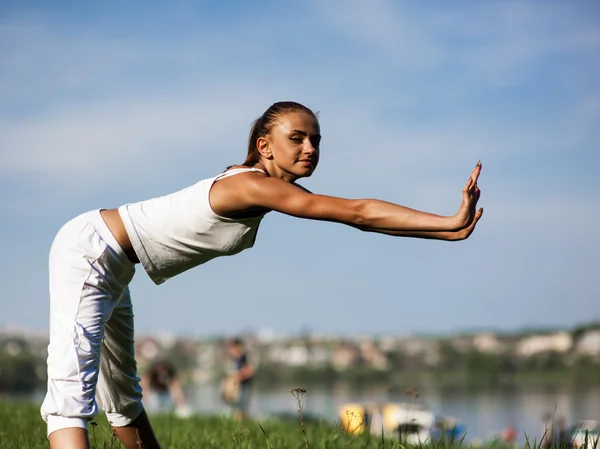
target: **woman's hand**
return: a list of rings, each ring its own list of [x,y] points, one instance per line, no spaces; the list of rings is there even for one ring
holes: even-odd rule
[[[451,241],[459,241],[467,239],[471,235],[474,230],[477,223],[481,217],[483,213],[483,208],[480,208],[474,212],[473,217],[470,224],[465,228],[455,232],[451,233],[447,233],[446,240]]]
[[[473,222],[477,213],[476,207],[481,193],[479,188],[477,182],[482,166],[481,162],[479,161],[470,176],[462,191],[462,201],[459,209],[455,216],[457,223],[459,229],[464,229],[469,227]]]

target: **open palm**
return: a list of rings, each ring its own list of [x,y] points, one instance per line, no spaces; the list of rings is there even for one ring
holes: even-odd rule
[[[482,166],[480,160],[476,165],[462,191],[462,201],[458,211],[455,216],[456,217],[459,228],[464,228],[469,226],[473,221],[477,212],[476,206],[480,196],[480,190],[477,184],[478,179],[481,172]]]

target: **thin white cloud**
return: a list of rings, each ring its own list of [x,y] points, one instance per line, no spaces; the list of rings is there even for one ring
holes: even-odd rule
[[[336,1],[317,2],[315,6],[317,10],[327,22],[327,25],[351,40],[365,43],[378,52],[375,58],[384,66],[391,66],[398,70],[420,71],[437,67],[450,56],[445,55],[440,44],[430,32],[428,27],[423,27],[421,23],[412,20],[411,14],[405,14],[400,9],[397,2],[389,0],[359,1],[350,2],[340,0]]]
[[[555,55],[568,55],[585,56],[600,53],[600,31],[595,20],[585,12],[596,9],[592,2],[575,5],[557,2],[543,5],[519,2],[497,2],[473,4],[468,9],[422,5],[418,9],[412,5],[385,0],[345,2],[341,0],[334,2],[318,2],[317,10],[332,28],[348,38],[365,44],[374,50],[377,62],[387,69],[393,68],[402,71],[418,71],[444,70],[456,77],[456,70],[463,70],[462,77],[471,76],[494,86],[510,85],[530,76],[537,63]],[[599,71],[600,65],[597,59],[591,63]]]
[[[56,111],[46,116],[28,118],[16,123],[5,124],[1,129],[0,146],[3,150],[0,154],[0,169],[44,172],[60,179],[66,173],[74,175],[79,171],[84,178],[86,167],[93,167],[98,170],[114,169],[116,165],[126,167],[137,160],[167,153],[175,158],[178,151],[188,151],[192,148],[200,154],[214,149],[213,145],[227,137],[231,130],[249,127],[247,123],[240,123],[246,118],[252,116],[252,105],[258,101],[258,94],[238,106],[235,115],[231,114],[232,104],[223,97],[214,98],[209,91],[202,95],[183,96],[179,94],[166,98],[133,98],[126,101],[115,99],[109,102]],[[227,91],[224,87],[218,91],[225,95]]]
[[[503,4],[490,4],[482,8],[478,24],[466,23],[461,28],[474,43],[467,46],[467,50],[459,56],[466,69],[488,81],[491,85],[508,85],[539,76],[538,65],[553,57],[583,57],[600,52],[600,32],[595,24],[586,17],[585,8],[578,10],[565,3],[556,3],[537,6],[531,3],[514,2]],[[600,63],[591,61],[588,65],[600,71]],[[560,72],[563,68],[554,66],[551,70]]]

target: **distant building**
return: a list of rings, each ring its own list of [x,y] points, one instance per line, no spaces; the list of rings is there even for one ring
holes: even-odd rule
[[[596,357],[600,357],[600,330],[596,330],[587,332],[578,340],[576,347],[576,352],[581,355]]]
[[[342,343],[335,347],[332,352],[331,361],[333,366],[336,370],[341,371],[346,369],[353,365],[357,362],[359,358],[359,354],[357,348],[353,345]]]
[[[496,336],[491,333],[482,333],[478,334],[474,337],[473,344],[474,348],[478,351],[484,353],[498,354],[504,350],[504,345]]]
[[[530,357],[537,354],[548,352],[552,352],[563,353],[571,349],[573,342],[572,336],[567,332],[558,332],[548,335],[537,335],[525,338],[518,343],[516,349],[517,355],[524,357]]]
[[[371,368],[379,370],[386,370],[389,366],[387,357],[385,353],[381,350],[372,342],[363,342],[360,346],[360,354],[361,358],[365,364]]]

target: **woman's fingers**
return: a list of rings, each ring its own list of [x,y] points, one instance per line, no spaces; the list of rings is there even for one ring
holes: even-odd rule
[[[469,227],[469,234],[472,233],[477,223],[482,216],[483,212],[483,208],[479,208],[475,214],[473,221]]]
[[[473,185],[473,178],[474,177],[470,176],[467,181],[463,189],[463,193],[468,193],[472,187]]]
[[[471,235],[475,228],[478,221],[479,221],[483,214],[483,208],[479,208],[476,212],[473,218],[473,220],[469,226],[463,230],[460,238],[461,240],[466,239]]]
[[[482,166],[481,161],[478,161],[475,167],[472,172],[471,177],[473,180],[474,184],[476,184],[479,176],[481,172]]]
[[[474,198],[473,207],[475,207],[475,206],[479,200],[481,192],[481,190],[477,187],[475,187],[474,194]]]
[[[470,175],[468,180],[467,181],[463,190],[465,193],[478,189],[477,184],[478,179],[481,172],[482,165],[480,161],[478,161],[478,162]]]
[[[462,192],[463,196],[463,201],[467,202],[471,204],[476,204],[479,198],[480,194],[480,189],[474,181],[470,177]]]

